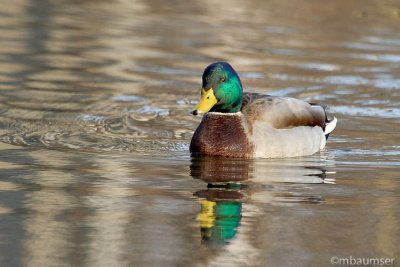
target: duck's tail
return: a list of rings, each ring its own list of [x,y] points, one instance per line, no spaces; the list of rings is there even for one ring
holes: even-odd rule
[[[335,128],[337,124],[337,119],[335,116],[334,118],[326,122],[325,127],[324,133],[327,141],[327,138],[328,140],[329,135]]]

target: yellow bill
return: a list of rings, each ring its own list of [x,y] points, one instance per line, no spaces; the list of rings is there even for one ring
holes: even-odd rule
[[[203,88],[201,96],[202,95],[200,103],[197,105],[196,109],[192,112],[194,115],[207,113],[207,112],[211,110],[211,109],[218,101],[215,96],[212,88],[210,88],[210,89],[206,91]]]

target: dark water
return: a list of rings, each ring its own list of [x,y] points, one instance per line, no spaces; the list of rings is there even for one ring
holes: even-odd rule
[[[331,257],[395,258],[394,266],[400,261],[400,5],[398,1],[184,1],[4,1],[0,5],[0,266],[332,266]],[[312,156],[289,159],[243,161],[239,159],[189,158],[188,149],[190,138],[200,119],[188,114],[199,98],[200,78],[205,65],[218,60],[229,60],[239,72],[247,91],[296,97],[330,106],[339,123],[324,152]]]

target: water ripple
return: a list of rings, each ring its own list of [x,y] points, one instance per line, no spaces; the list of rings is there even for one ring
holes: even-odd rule
[[[332,106],[331,109],[335,112],[353,116],[366,116],[371,117],[390,118],[399,119],[400,117],[400,108],[383,108],[369,107],[347,106]]]

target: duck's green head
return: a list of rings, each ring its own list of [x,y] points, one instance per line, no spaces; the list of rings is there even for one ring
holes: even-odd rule
[[[192,113],[195,115],[209,112],[210,111],[228,113],[234,113],[240,111],[242,104],[242,99],[243,91],[240,79],[238,75],[231,65],[225,62],[217,62],[208,66],[204,71],[202,78],[202,83],[201,101]]]

